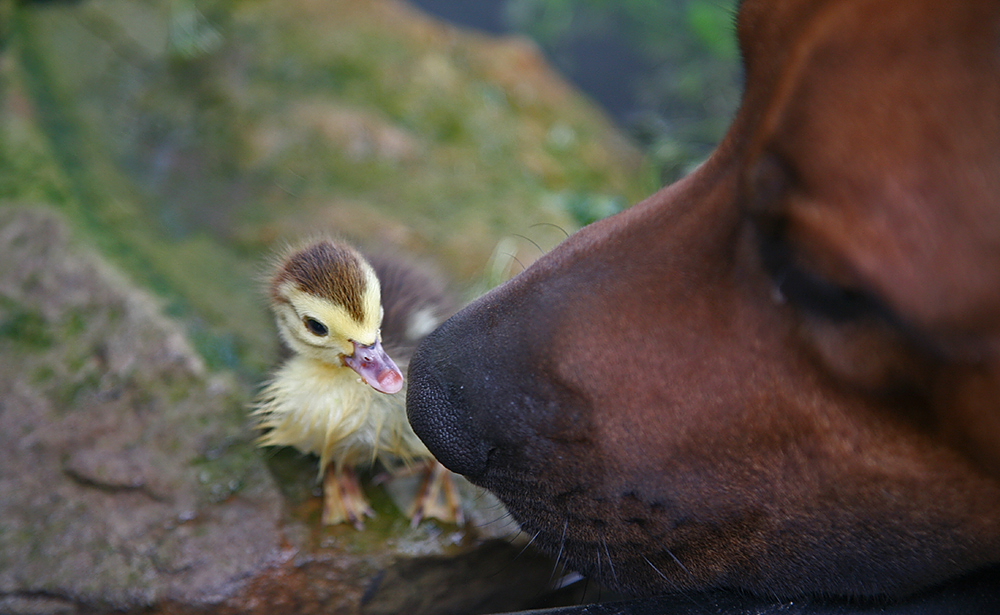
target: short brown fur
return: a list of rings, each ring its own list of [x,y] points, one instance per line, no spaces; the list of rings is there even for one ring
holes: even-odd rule
[[[995,0],[743,0],[737,24],[747,77],[742,106],[724,142],[696,172],[623,213],[581,230],[516,278],[459,312],[422,343],[411,362],[408,407],[414,430],[443,463],[497,493],[533,540],[577,569],[624,591],[642,593],[723,587],[786,597],[808,594],[902,596],[1000,560],[1000,3]]]

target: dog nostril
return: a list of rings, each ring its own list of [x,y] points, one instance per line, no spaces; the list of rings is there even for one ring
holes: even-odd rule
[[[449,469],[474,480],[486,471],[488,453],[488,445],[478,434],[462,401],[450,394],[446,376],[442,372],[442,363],[434,360],[433,354],[442,346],[435,345],[433,334],[419,346],[411,361],[409,372],[410,381],[406,401],[408,418],[415,432],[439,461]]]

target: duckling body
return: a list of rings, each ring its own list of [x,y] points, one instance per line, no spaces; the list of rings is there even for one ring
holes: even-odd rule
[[[400,412],[402,392],[392,395],[381,393],[362,381],[354,370],[307,357],[293,356],[281,366],[264,392],[258,412],[261,416],[259,426],[268,430],[260,439],[262,445],[294,446],[302,451],[319,455],[321,468],[325,468],[331,460],[349,467],[373,464],[377,459],[390,468],[394,464],[428,458],[430,454],[413,432],[406,419],[405,411]]]
[[[415,462],[427,462],[429,475],[440,476],[432,456],[410,427],[405,414],[405,385],[402,374],[417,343],[456,309],[441,283],[426,272],[401,260],[383,257],[370,261],[346,244],[324,238],[287,252],[277,265],[270,281],[269,293],[279,332],[293,354],[280,366],[261,393],[254,414],[263,433],[259,444],[289,446],[320,456],[319,469],[324,485],[324,524],[350,522],[361,528],[363,516],[373,515],[353,470],[379,461],[389,469]],[[431,515],[458,522],[461,512],[454,492],[447,493],[450,513],[426,500],[437,495],[428,490],[440,486],[437,478],[427,482],[411,513],[415,520]]]

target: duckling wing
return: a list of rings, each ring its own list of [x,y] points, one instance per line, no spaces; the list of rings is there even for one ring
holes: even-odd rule
[[[383,344],[389,354],[404,371],[415,348],[423,338],[458,310],[459,303],[450,291],[443,277],[427,265],[415,263],[411,258],[383,254],[365,255],[380,281],[382,306],[384,313],[381,332]]]

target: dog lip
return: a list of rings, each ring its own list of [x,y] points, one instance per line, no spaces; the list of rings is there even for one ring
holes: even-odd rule
[[[437,347],[429,343],[433,337],[428,337],[418,348],[411,361],[409,371],[409,386],[406,399],[407,414],[412,428],[432,453],[445,467],[468,478],[474,482],[486,472],[490,446],[482,439],[473,437],[475,430],[468,412],[463,412],[462,407],[451,395],[444,376],[433,356]]]

